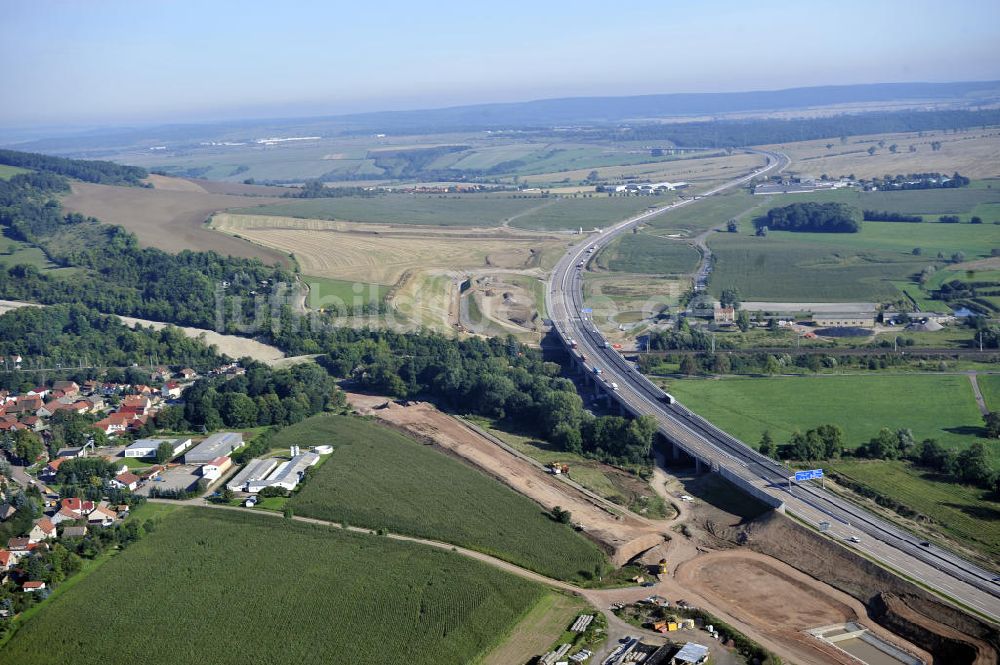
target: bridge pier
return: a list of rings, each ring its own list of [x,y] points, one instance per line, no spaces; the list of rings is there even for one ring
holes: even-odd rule
[[[618,400],[618,405],[619,415],[625,418],[628,414],[623,403],[619,401]]]
[[[671,442],[672,457],[675,461],[680,459],[681,450],[679,446],[675,442]]]
[[[702,462],[700,458],[696,457],[695,458],[696,474],[700,475],[702,472]]]

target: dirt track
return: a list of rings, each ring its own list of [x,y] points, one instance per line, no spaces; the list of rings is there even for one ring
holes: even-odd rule
[[[423,440],[428,440],[488,473],[548,509],[559,506],[571,512],[574,521],[583,525],[586,534],[604,547],[615,564],[620,565],[661,542],[669,523],[646,520],[621,509],[616,512],[572,486],[546,473],[527,461],[510,453],[454,418],[438,411],[433,405],[422,403],[402,406],[383,397],[348,393],[348,401],[359,413],[372,415]]]

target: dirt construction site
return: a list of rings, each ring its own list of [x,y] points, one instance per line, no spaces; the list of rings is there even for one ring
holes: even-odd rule
[[[608,617],[610,641],[629,634],[662,639],[662,635],[627,622],[609,610],[618,604],[636,604],[653,594],[710,612],[790,663],[894,665],[904,663],[996,665],[1000,635],[996,626],[974,618],[841,546],[738,493],[715,474],[695,475],[689,467],[665,468],[662,455],[654,469],[652,488],[679,511],[675,519],[648,520],[563,478],[547,474],[544,467],[491,435],[424,402],[397,402],[385,397],[348,393],[349,402],[359,413],[370,415],[480,469],[548,509],[557,505],[569,510],[582,532],[602,547],[617,567],[630,562],[648,566],[647,586],[606,589],[579,589],[579,593]],[[817,636],[855,629],[899,654],[900,661],[871,648],[863,659],[843,642],[832,642]],[[661,558],[668,562],[667,574],[654,574]]]

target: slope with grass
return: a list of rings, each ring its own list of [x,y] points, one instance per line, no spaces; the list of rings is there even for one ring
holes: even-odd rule
[[[274,440],[275,446],[333,444],[334,452],[290,502],[295,514],[439,540],[478,550],[552,577],[571,580],[587,579],[606,565],[606,558],[595,546],[567,526],[553,522],[542,508],[496,481],[435,450],[382,425],[357,417],[320,415],[283,430]]]
[[[277,663],[363,663],[385,661],[434,664],[474,662],[493,648],[546,593],[539,586],[470,559],[424,546],[252,514],[190,508],[180,509],[163,518],[154,532],[92,572],[25,622],[0,652],[0,662],[24,665],[71,662],[77,665],[116,663],[241,665],[248,662]]]
[[[904,462],[841,460],[830,465],[833,471],[853,481],[880,493],[930,519],[934,522],[924,526],[954,538],[974,548],[995,562],[1000,560],[1000,505],[991,491],[978,487],[959,485],[940,478],[933,472],[922,470]]]

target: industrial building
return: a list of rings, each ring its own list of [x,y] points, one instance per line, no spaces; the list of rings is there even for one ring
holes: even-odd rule
[[[269,459],[256,459],[252,460],[238,473],[227,483],[226,487],[233,491],[246,491],[248,484],[252,482],[261,480],[265,478],[274,470],[277,465],[277,460],[271,458]]]
[[[185,454],[185,463],[190,464],[204,464],[222,456],[228,456],[235,450],[243,445],[243,438],[241,433],[231,432],[219,432],[208,437]]]
[[[214,481],[221,477],[224,472],[231,468],[232,464],[231,458],[224,456],[220,456],[202,465],[201,470],[202,476],[210,481]]]
[[[297,455],[287,462],[282,464],[268,479],[268,486],[278,486],[288,490],[293,490],[298,484],[306,470],[310,467],[318,463],[320,456],[314,453],[307,452]]]
[[[256,493],[267,487],[278,486],[290,491],[297,486],[306,470],[320,461],[319,454],[309,452],[294,455],[290,460],[280,463],[268,477],[251,479],[246,481],[245,492]]]
[[[137,440],[126,448],[124,452],[124,457],[129,458],[140,458],[155,457],[158,449],[161,444],[165,442],[170,443],[172,447],[172,456],[178,455],[191,444],[191,438],[166,439],[146,438]]]
[[[848,313],[841,314],[833,313],[827,314],[814,314],[813,319],[817,327],[821,328],[830,327],[846,327],[873,328],[875,324],[874,315],[867,315]]]

